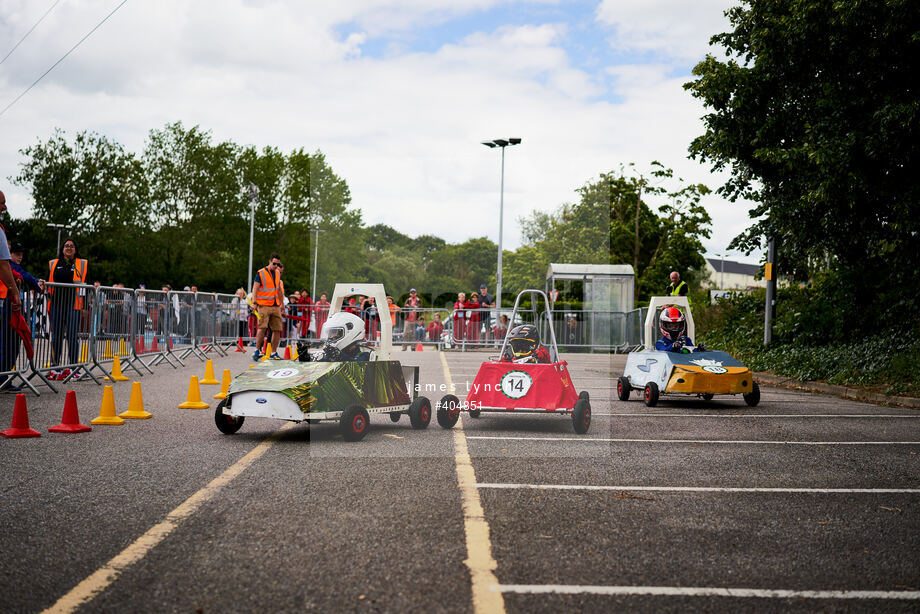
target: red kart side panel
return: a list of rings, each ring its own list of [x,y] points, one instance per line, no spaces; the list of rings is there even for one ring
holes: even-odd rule
[[[542,409],[547,411],[572,410],[578,398],[565,361],[548,364],[518,364],[507,362],[486,362],[482,364],[467,396],[467,409],[494,408],[512,411],[517,408],[524,409]]]

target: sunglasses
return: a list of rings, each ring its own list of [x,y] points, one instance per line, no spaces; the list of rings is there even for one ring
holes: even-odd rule
[[[75,245],[73,244],[66,244],[62,247],[67,248],[74,248],[75,250]]]

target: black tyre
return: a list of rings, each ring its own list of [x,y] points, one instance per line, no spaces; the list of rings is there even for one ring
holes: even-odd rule
[[[760,398],[760,393],[759,386],[755,380],[752,384],[752,389],[750,393],[744,393],[743,397],[747,405],[751,407],[758,405]]]
[[[445,429],[453,428],[459,419],[460,412],[459,405],[459,399],[454,395],[447,394],[443,397],[438,404],[437,409],[437,420],[439,425]]]
[[[352,405],[346,409],[340,419],[340,430],[343,437],[346,441],[352,442],[361,440],[366,435],[369,425],[369,416],[366,410],[359,405]]]
[[[419,397],[409,406],[409,415],[412,428],[417,429],[423,429],[427,428],[430,422],[431,414],[431,403],[427,397]]]
[[[655,407],[659,399],[659,388],[655,382],[648,382],[644,389],[644,398],[645,402],[648,407]]]
[[[700,395],[703,400],[709,402],[707,401],[711,401],[714,397],[714,394],[710,393],[706,393]]]
[[[225,415],[223,410],[227,404],[228,399],[223,399],[218,405],[215,411],[215,422],[218,429],[223,433],[229,435],[236,433],[242,427],[244,420],[244,416],[236,417]]]
[[[629,381],[626,377],[619,377],[617,383],[617,393],[619,401],[628,401],[630,396],[631,388]]]
[[[575,404],[572,415],[573,425],[574,429],[577,434],[584,434],[588,432],[591,421],[591,412],[590,403],[587,398],[580,398]]]
[[[401,417],[401,412],[390,412],[389,414],[391,421],[395,423],[399,422],[399,421]]]
[[[320,424],[321,420],[317,419],[309,419],[307,420],[308,424],[313,425]]]
[[[481,414],[481,410],[476,409],[478,410],[471,410],[468,412],[471,418],[477,419],[479,418]]]

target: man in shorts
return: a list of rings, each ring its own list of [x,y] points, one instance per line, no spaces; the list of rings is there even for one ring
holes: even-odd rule
[[[262,351],[267,329],[271,329],[271,344],[272,350],[271,359],[280,360],[277,350],[280,339],[282,328],[283,286],[281,282],[282,263],[278,254],[273,253],[267,266],[258,271],[254,280],[252,294],[259,314],[258,329],[256,339],[256,349],[253,356],[254,361],[260,360],[264,355]]]

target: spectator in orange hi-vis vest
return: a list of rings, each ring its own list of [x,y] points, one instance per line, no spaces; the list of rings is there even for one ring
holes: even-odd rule
[[[258,329],[256,339],[256,349],[253,356],[254,361],[260,360],[263,355],[262,349],[267,330],[271,329],[272,336],[271,340],[272,350],[271,359],[281,359],[277,352],[282,329],[282,310],[284,302],[283,287],[281,280],[282,263],[280,257],[277,253],[273,253],[267,266],[258,271],[253,282],[253,288],[252,292],[256,308],[259,314]]]
[[[79,257],[75,240],[69,237],[64,240],[57,258],[49,261],[49,281],[50,321],[52,344],[52,366],[61,367],[63,357],[62,350],[64,338],[67,338],[67,365],[76,365],[80,362],[79,349],[79,337],[80,317],[86,295],[86,288],[76,286],[86,284],[88,264],[87,260]],[[49,379],[63,379],[71,375],[65,370],[53,369],[49,374]],[[79,378],[78,373],[70,379]]]

